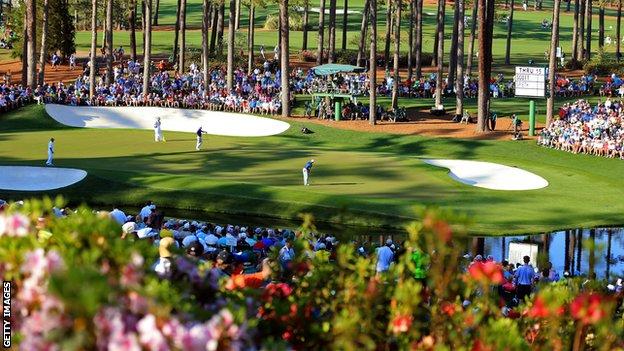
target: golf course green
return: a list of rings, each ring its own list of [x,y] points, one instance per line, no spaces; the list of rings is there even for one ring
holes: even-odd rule
[[[150,198],[161,207],[293,219],[303,212],[312,213],[317,220],[347,224],[397,227],[405,224],[427,206],[446,208],[471,217],[473,234],[496,235],[514,233],[535,233],[564,228],[622,224],[624,189],[621,185],[624,161],[572,154],[539,147],[532,141],[484,141],[357,132],[295,122],[286,133],[269,137],[233,137],[207,136],[204,141],[204,151],[195,152],[195,133],[166,133],[167,143],[154,143],[152,130],[70,128],[59,124],[47,115],[43,106],[32,105],[0,116],[0,165],[44,165],[49,137],[56,138],[55,166],[84,169],[89,173],[85,180],[67,188],[43,193],[21,193],[0,190],[0,198],[9,199],[62,195],[74,204],[85,202],[95,206],[137,206]],[[424,164],[423,158],[451,158],[494,162],[522,168],[545,178],[550,186],[539,190],[519,191],[496,191],[464,185],[450,178],[447,170]],[[301,166],[312,157],[317,161],[312,173],[312,186],[304,187],[301,183]],[[306,124],[315,134],[304,135],[299,130]]]

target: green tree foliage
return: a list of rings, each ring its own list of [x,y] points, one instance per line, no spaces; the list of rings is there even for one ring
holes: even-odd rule
[[[76,51],[75,44],[75,28],[72,17],[69,11],[69,5],[68,0],[50,0],[49,24],[48,39],[48,45],[47,50],[50,52],[60,51],[61,56],[65,57],[70,55]]]

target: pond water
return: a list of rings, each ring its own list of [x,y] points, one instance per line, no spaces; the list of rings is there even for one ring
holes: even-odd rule
[[[475,237],[464,240],[465,253],[472,255],[480,254],[484,256],[492,255],[496,261],[509,260],[511,264],[519,262],[524,254],[528,254],[527,250],[531,251],[532,262],[534,266],[536,258],[540,262],[550,261],[562,277],[565,271],[572,275],[587,274],[592,271],[600,278],[612,279],[624,275],[624,228],[596,228],[594,229],[577,229],[558,231],[547,234],[515,236],[483,237]],[[241,225],[295,229],[299,227],[300,222],[269,218],[249,216],[236,216],[195,211],[165,210],[166,217],[191,219],[222,224],[228,223]],[[405,232],[395,229],[374,228],[329,224],[321,222],[316,224],[320,233],[329,233],[344,241],[355,237],[379,245],[383,244],[388,237],[397,240],[404,238]]]

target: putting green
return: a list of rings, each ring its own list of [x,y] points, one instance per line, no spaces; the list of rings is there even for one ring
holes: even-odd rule
[[[474,232],[480,234],[531,233],[562,228],[623,223],[624,203],[620,177],[624,172],[624,161],[577,155],[541,148],[530,142],[464,140],[352,132],[319,126],[308,126],[316,133],[308,135],[299,133],[303,123],[293,123],[289,131],[276,136],[253,138],[210,136],[204,140],[205,151],[196,152],[194,133],[167,133],[167,143],[153,143],[152,131],[69,128],[59,124],[46,115],[42,106],[31,106],[0,116],[0,164],[40,165],[44,162],[47,139],[56,138],[56,166],[85,169],[89,174],[85,181],[73,186],[44,194],[63,194],[73,202],[86,201],[95,205],[137,205],[150,198],[163,207],[294,218],[301,212],[312,212],[318,219],[352,224],[400,226],[418,215],[414,210],[433,205],[452,209],[472,216]],[[447,170],[425,164],[424,158],[470,159],[515,166],[540,175],[550,183],[545,189],[517,192],[489,190],[461,184],[448,177]],[[312,175],[312,187],[302,187],[301,168],[310,157],[317,160]],[[21,198],[32,194],[0,191],[0,198]]]

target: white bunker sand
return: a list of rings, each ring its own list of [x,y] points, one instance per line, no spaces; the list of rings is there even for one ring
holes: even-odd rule
[[[44,167],[20,166],[0,166],[0,189],[18,191],[38,191],[51,190],[66,187],[82,180],[86,177],[87,173],[85,170],[66,168]]]
[[[245,114],[216,111],[154,107],[81,107],[51,104],[47,104],[45,108],[47,113],[57,121],[68,126],[94,128],[115,128],[152,129],[156,118],[160,116],[162,123],[162,130],[166,131],[187,132],[196,132],[199,127],[203,127],[203,131],[213,135],[253,137],[276,135],[286,131],[290,126],[287,122]]]
[[[438,159],[429,159],[424,161],[428,164],[449,169],[449,176],[459,182],[469,185],[488,189],[499,190],[530,190],[543,188],[548,186],[548,181],[541,177],[535,174],[519,168],[507,166],[495,163],[477,161]]]

